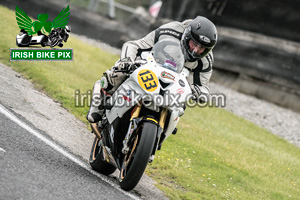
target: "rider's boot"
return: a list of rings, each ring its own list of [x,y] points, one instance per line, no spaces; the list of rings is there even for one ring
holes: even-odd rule
[[[112,88],[112,86],[107,80],[107,76],[106,73],[103,77],[94,84],[92,97],[91,99],[91,103],[89,111],[86,117],[87,119],[90,123],[94,134],[100,139],[101,139],[101,134],[100,134],[102,130],[101,127],[101,122],[104,111],[104,106],[106,95],[103,94],[107,92],[105,92],[104,89],[108,89]]]
[[[89,122],[92,123],[96,123],[100,121],[101,120],[104,109],[102,103],[102,99],[101,88],[102,90],[101,84],[101,80],[98,80],[94,85],[93,90],[90,107],[89,111],[86,117]]]

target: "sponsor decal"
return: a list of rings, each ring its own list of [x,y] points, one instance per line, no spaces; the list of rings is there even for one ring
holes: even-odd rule
[[[161,29],[159,33],[159,35],[163,34],[172,35],[176,37],[180,37],[180,33],[171,29]]]
[[[180,89],[177,89],[177,93],[180,94],[182,94],[186,91],[182,88],[178,88]]]
[[[183,87],[185,87],[185,84],[183,80],[181,78],[179,81],[179,85]]]
[[[161,71],[161,76],[162,78],[166,78],[174,81],[175,80],[175,76],[174,76],[171,74],[167,72],[163,71],[162,73]]]
[[[177,69],[177,65],[174,61],[170,60],[166,60],[164,64],[163,63],[163,67],[164,67],[173,71],[176,71]]]
[[[206,43],[210,43],[211,41],[208,37],[201,35],[199,37],[201,41],[205,42]]]

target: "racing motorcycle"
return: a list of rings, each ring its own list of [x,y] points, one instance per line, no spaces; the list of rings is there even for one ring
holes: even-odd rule
[[[173,39],[163,39],[155,44],[151,52],[147,52],[142,53],[143,64],[132,64],[125,70],[118,70],[127,74],[128,78],[121,84],[114,94],[110,96],[102,90],[104,96],[105,110],[101,122],[91,124],[92,131],[96,136],[92,146],[90,157],[89,161],[92,169],[106,175],[114,173],[116,169],[120,169],[119,180],[120,187],[126,191],[131,190],[136,186],[141,178],[148,163],[152,163],[156,151],[161,149],[162,144],[166,138],[177,131],[176,126],[180,118],[184,113],[186,102],[192,99],[192,92],[186,78],[189,72],[184,66],[184,56],[181,50],[180,41]]]
[[[57,28],[52,30],[49,35],[48,44],[52,48],[56,46],[63,47],[63,42],[67,42],[67,41],[69,37],[69,32],[71,31],[71,27],[68,25],[66,25],[65,28]]]

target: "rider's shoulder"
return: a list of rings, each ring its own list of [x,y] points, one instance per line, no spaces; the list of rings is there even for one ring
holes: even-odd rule
[[[186,26],[190,24],[193,20],[192,19],[188,19],[182,22],[179,22],[184,26]]]
[[[176,21],[172,21],[161,26],[160,28],[163,29],[161,28],[166,28],[173,29],[179,31],[183,31],[192,20],[186,20],[182,22]]]

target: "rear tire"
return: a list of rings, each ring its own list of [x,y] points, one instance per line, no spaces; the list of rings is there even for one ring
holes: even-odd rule
[[[103,160],[103,150],[100,144],[99,145],[100,140],[96,137],[95,138],[91,151],[89,162],[93,170],[94,170],[105,175],[109,175],[115,172],[116,168],[116,167],[110,164]]]
[[[138,134],[136,139],[137,141],[136,147],[133,153],[132,154],[132,158],[128,160],[127,159],[128,163],[129,164],[125,165],[126,157],[125,158],[120,171],[119,183],[121,188],[124,190],[128,191],[133,189],[138,183],[142,176],[145,170],[153,150],[154,145],[157,133],[157,125],[154,124],[149,122],[145,122],[142,126],[141,134]],[[132,148],[130,146],[130,150],[127,155],[128,156],[130,155]]]
[[[41,46],[44,47],[46,46],[46,37],[45,35],[41,41]]]

